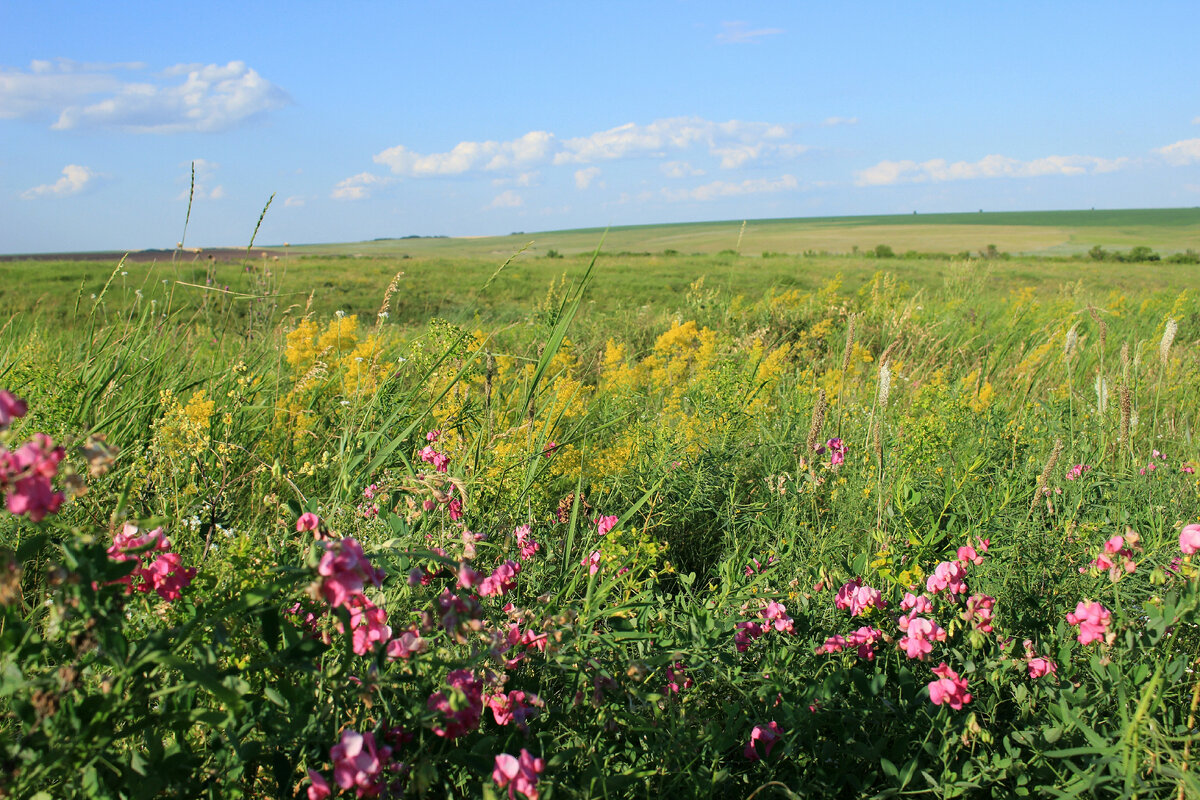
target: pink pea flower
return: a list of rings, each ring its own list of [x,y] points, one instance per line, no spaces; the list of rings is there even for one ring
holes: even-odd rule
[[[1072,481],[1079,479],[1085,471],[1089,471],[1092,469],[1089,465],[1081,464],[1076,464],[1068,469],[1065,476],[1067,480]]]
[[[28,408],[26,401],[18,398],[6,390],[0,390],[0,430],[7,429],[14,418],[20,418],[26,416]]]
[[[1032,657],[1027,660],[1027,667],[1029,678],[1035,680],[1048,675],[1056,675],[1057,671],[1057,665],[1051,660],[1041,657]]]
[[[962,564],[956,560],[938,563],[933,574],[929,575],[926,582],[926,588],[929,593],[936,593],[942,591],[947,591],[951,594],[961,594],[967,591],[965,580],[966,573]]]
[[[604,536],[614,528],[618,521],[618,517],[614,515],[597,517],[594,522],[597,526],[599,535]]]
[[[910,592],[905,594],[901,601],[900,606],[901,610],[906,611],[914,611],[918,615],[928,613],[932,611],[932,604],[929,598],[924,595],[915,595]]]
[[[521,732],[528,732],[528,720],[537,717],[544,703],[537,695],[519,690],[513,690],[506,694],[500,693],[495,694],[488,698],[487,705],[492,712],[497,725],[506,726],[514,723]]]
[[[763,616],[767,621],[769,626],[773,626],[777,631],[790,633],[794,633],[793,620],[786,612],[786,607],[782,604],[772,600],[763,611]]]
[[[48,435],[37,433],[28,442],[15,451],[0,451],[0,484],[6,492],[7,509],[14,515],[27,515],[32,522],[40,522],[46,515],[56,513],[65,499],[64,493],[53,490],[50,480],[57,475],[58,465],[66,455],[64,449],[56,446]]]
[[[540,545],[531,538],[531,527],[526,524],[517,527],[514,532],[519,548],[519,556],[522,561],[526,561],[532,558],[540,549]]]
[[[336,541],[324,542],[325,550],[318,565],[317,593],[334,607],[346,605],[351,597],[362,594],[366,582],[380,588],[385,572],[371,565],[360,545],[354,538],[347,537]]]
[[[438,473],[444,473],[448,471],[449,457],[443,453],[439,452],[431,445],[426,445],[418,454],[420,458],[423,462],[432,464]]]
[[[320,519],[315,513],[309,512],[305,512],[297,519],[296,526],[296,532],[303,532],[308,531],[317,532],[321,523]]]
[[[503,596],[516,587],[516,577],[520,570],[520,563],[511,560],[507,560],[496,568],[494,572],[480,582],[478,591],[481,596]]]
[[[452,740],[478,728],[483,707],[482,694],[483,683],[471,670],[462,669],[450,672],[447,677],[447,682],[456,701],[452,703],[449,697],[441,690],[433,694],[427,699],[427,707],[432,711],[437,711],[443,715],[443,721],[434,723],[432,727],[433,734]]]
[[[1195,474],[1195,466],[1188,462],[1184,462],[1180,466],[1181,473],[1190,474]]]
[[[752,729],[750,738],[745,747],[743,753],[744,757],[751,761],[757,761],[764,757],[768,757],[775,744],[781,739],[782,731],[774,720],[765,725],[757,725]],[[761,757],[757,749],[757,745],[760,741],[764,749]]]
[[[848,609],[853,617],[864,614],[871,608],[885,608],[887,604],[878,590],[871,587],[862,585],[860,578],[854,578],[839,589],[835,598],[835,606],[839,609]]]
[[[461,499],[457,498],[452,498],[447,505],[447,510],[450,517],[451,521],[456,522],[462,518],[463,515]]]
[[[945,641],[947,635],[945,630],[930,620],[920,617],[910,617],[905,625],[906,635],[898,641],[898,645],[905,653],[908,658],[913,659],[925,660],[932,651],[932,642],[937,641]]]
[[[381,790],[385,763],[390,759],[391,748],[386,746],[378,747],[372,732],[363,734],[349,729],[343,732],[340,742],[331,748],[330,756],[334,769],[334,781],[343,789],[354,788],[358,797],[370,797],[377,796]]]
[[[406,660],[418,653],[424,652],[427,645],[426,640],[421,637],[417,628],[414,626],[387,642],[386,653],[389,660],[395,660],[399,659]]]
[[[126,584],[126,591],[155,592],[164,600],[171,601],[178,599],[183,589],[189,586],[196,573],[195,568],[183,568],[180,556],[170,551],[170,544],[161,527],[144,534],[132,523],[126,523],[120,532],[115,534],[113,543],[107,550],[110,559],[120,562],[135,561],[137,565],[131,573],[116,582]]]
[[[958,710],[971,701],[972,696],[966,691],[968,687],[966,680],[961,678],[957,673],[950,669],[946,663],[942,662],[932,672],[939,677],[929,684],[930,698],[932,703],[936,705],[948,704],[952,709]]]
[[[815,650],[816,654],[831,654],[841,652],[850,644],[845,637],[839,634],[835,635],[828,637],[822,645]]]
[[[1095,642],[1104,642],[1109,634],[1108,627],[1111,622],[1111,612],[1098,602],[1080,601],[1075,611],[1067,614],[1067,621],[1072,625],[1081,628],[1077,638],[1080,644],[1086,645]]]
[[[308,800],[323,800],[331,795],[331,790],[329,785],[321,774],[311,769],[307,769],[307,774],[311,784],[308,788],[306,793]]]
[[[427,442],[433,443],[438,441],[441,435],[441,429],[436,429],[428,432],[425,435]]]
[[[983,633],[992,633],[994,629],[992,623],[995,598],[982,594],[974,594],[968,599],[965,610],[961,616],[964,621]]]
[[[756,621],[746,621],[737,624],[735,627],[735,644],[738,652],[744,652],[749,648],[749,643],[755,639],[759,638],[769,629]]]
[[[882,631],[868,626],[863,626],[846,637],[846,645],[856,647],[858,656],[866,660],[874,660],[875,656],[874,644],[882,639]]]
[[[983,564],[983,557],[978,553],[974,547],[969,544],[958,548],[956,555],[958,561],[964,565],[970,563],[977,566]]]
[[[830,463],[832,467],[837,467],[843,464],[846,450],[846,446],[841,438],[832,438],[825,443],[829,450],[831,459]]]
[[[503,753],[496,756],[492,778],[499,788],[508,788],[510,800],[515,800],[515,794],[520,793],[530,800],[537,800],[538,794],[537,784],[538,778],[545,766],[544,759],[533,757],[526,749],[522,749],[518,757]]]
[[[350,627],[353,651],[359,655],[366,655],[379,644],[388,643],[391,638],[391,628],[386,624],[387,618],[386,611],[374,605],[365,595],[359,594],[350,597],[346,604],[350,614]],[[339,631],[344,632],[339,624]]]
[[[589,575],[594,575],[600,568],[601,555],[600,551],[597,550],[582,559],[581,565],[587,567],[589,571]]]
[[[1080,567],[1079,571],[1084,574],[1090,569],[1098,571],[1108,570],[1111,581],[1116,582],[1125,574],[1130,574],[1136,570],[1136,563],[1133,559],[1134,550],[1140,551],[1137,534],[1130,529],[1125,536],[1115,535],[1106,541],[1101,551],[1088,567]]]
[[[668,693],[679,693],[683,689],[691,688],[694,684],[693,680],[686,675],[686,671],[682,662],[676,662],[666,669],[667,685]]]
[[[1200,551],[1200,524],[1194,523],[1183,527],[1180,533],[1179,540],[1179,545],[1182,552],[1186,555],[1193,555]]]

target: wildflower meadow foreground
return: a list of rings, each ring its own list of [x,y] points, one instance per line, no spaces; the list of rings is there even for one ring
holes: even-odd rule
[[[604,255],[569,275],[517,318],[432,319],[394,313],[396,300],[441,272],[415,263],[379,290],[382,306],[325,315],[260,294],[195,296],[157,275],[124,301],[106,288],[63,326],[24,314],[0,332],[0,487],[0,798],[631,797],[1200,797],[1200,491],[1198,303],[1190,294],[1102,292],[1086,285],[1004,289],[975,262],[949,263],[943,285],[915,291],[883,271],[853,286],[835,278],[746,298],[697,280],[670,305],[611,308],[586,302],[604,272]]]

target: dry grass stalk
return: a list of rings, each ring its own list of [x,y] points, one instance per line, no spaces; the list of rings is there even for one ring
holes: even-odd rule
[[[390,310],[390,302],[393,295],[398,289],[399,281],[405,274],[402,270],[395,275],[385,291],[381,306],[377,315],[376,327],[380,326],[388,317]]]
[[[1173,319],[1169,319],[1166,324],[1162,338],[1159,345],[1159,353],[1160,365],[1165,369],[1168,362],[1170,350],[1178,330],[1178,325],[1177,321]]]
[[[855,340],[856,328],[856,315],[850,314],[848,321],[846,340],[841,367],[843,379],[850,365]]]
[[[1054,444],[1051,454],[1038,478],[1035,492],[1030,505],[1031,510],[1035,507],[1046,492],[1050,478],[1056,466],[1064,448],[1064,444],[1062,438],[1056,438]]]
[[[820,438],[825,418],[827,408],[826,393],[824,389],[820,389],[818,396],[817,401],[813,409],[810,427],[806,443],[806,450],[807,454],[812,454],[820,443]]]
[[[1127,383],[1123,382],[1119,388],[1120,398],[1120,411],[1121,415],[1120,422],[1119,442],[1123,445],[1127,445],[1129,440],[1131,419],[1131,392]]]

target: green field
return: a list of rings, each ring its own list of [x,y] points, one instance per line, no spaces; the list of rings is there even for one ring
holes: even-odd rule
[[[909,251],[952,253],[983,251],[990,243],[1005,253],[1034,255],[1061,256],[1084,253],[1095,245],[1122,250],[1143,244],[1164,254],[1200,248],[1200,208],[1180,209],[962,213],[748,220],[742,233],[742,221],[734,221],[612,227],[605,238],[605,251],[659,253],[666,250],[709,254],[736,249],[748,256],[765,252],[799,254],[806,252],[848,253],[887,244],[897,253]],[[532,255],[554,250],[563,253],[591,253],[605,229],[594,228],[469,238],[387,239],[343,244],[299,246],[291,249],[298,253],[375,256],[386,255],[504,258],[527,244]]]
[[[1194,211],[1142,211],[1020,215],[992,220],[896,218],[748,223],[738,254],[740,222],[637,228],[603,231],[257,250],[246,258],[0,262],[0,482],[8,511],[0,511],[0,798],[302,798],[340,797],[787,798],[1200,797],[1200,402],[1198,265],[998,254],[1022,240],[1188,250],[1196,233]],[[803,255],[806,224],[812,235],[860,245],[860,253]],[[908,242],[925,256],[875,257],[863,249]],[[962,245],[977,256],[934,255]]]

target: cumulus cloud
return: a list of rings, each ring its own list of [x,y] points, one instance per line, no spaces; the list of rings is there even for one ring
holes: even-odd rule
[[[63,197],[77,194],[81,192],[94,180],[99,176],[93,170],[85,166],[70,164],[63,168],[61,177],[56,182],[32,187],[21,194],[24,199],[33,199],[41,197]]]
[[[601,170],[595,166],[578,170],[574,174],[574,179],[577,188],[581,190],[587,189],[595,179],[601,174]]]
[[[727,21],[721,23],[722,31],[715,36],[717,41],[729,44],[738,44],[755,43],[766,37],[782,34],[785,30],[777,28],[751,28],[747,22],[741,21]]]
[[[660,164],[660,169],[667,177],[679,179],[688,177],[705,175],[705,171],[694,167],[689,163],[685,161],[671,161]]]
[[[744,180],[740,182],[729,182],[718,180],[690,189],[662,189],[662,196],[671,201],[709,201],[723,197],[797,190],[800,185],[796,177],[787,173],[776,179],[761,178]]]
[[[1180,166],[1200,162],[1200,138],[1183,140],[1153,150],[1170,164]]]
[[[489,209],[502,208],[516,208],[522,206],[524,202],[522,197],[512,190],[506,190],[495,197],[488,207]]]
[[[944,159],[934,159],[919,163],[911,160],[883,161],[856,173],[856,184],[860,186],[878,186],[902,183],[939,182],[985,178],[1022,178],[1055,175],[1073,176],[1111,172],[1127,167],[1133,161],[1126,157],[1107,159],[1083,155],[1052,156],[1026,161],[994,154],[973,162],[962,161],[948,162]]]
[[[766,156],[794,157],[808,148],[791,140],[795,126],[773,123],[734,120],[717,122],[691,116],[656,120],[648,124],[629,123],[583,136],[561,139],[551,132],[532,131],[510,141],[462,141],[446,152],[421,153],[399,144],[376,154],[373,161],[389,168],[394,174],[412,177],[449,176],[481,171],[530,170],[536,166],[586,164],[628,158],[665,158],[670,153],[681,153],[697,147],[718,159],[723,167],[731,169]]]
[[[0,68],[0,118],[55,119],[51,127],[57,130],[104,128],[134,133],[164,134],[186,132],[213,132],[227,129],[261,113],[281,108],[291,102],[287,94],[240,60],[224,64],[178,64],[157,74],[146,73],[146,65],[139,62],[103,64],[83,63],[60,59],[52,61],[34,60],[28,69]]]
[[[387,185],[392,179],[366,172],[362,172],[338,182],[331,193],[331,198],[338,200],[357,200],[369,198],[372,191],[371,187]]]

